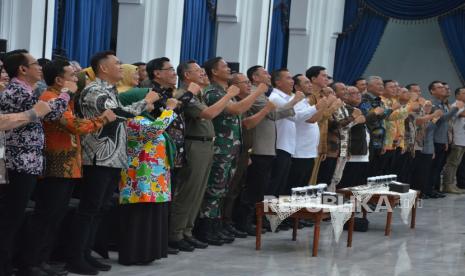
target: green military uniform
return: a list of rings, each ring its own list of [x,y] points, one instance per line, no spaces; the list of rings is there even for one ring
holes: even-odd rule
[[[214,144],[214,153],[213,162],[209,177],[206,191],[200,212],[200,218],[205,218],[216,219],[221,217],[221,204],[226,195],[231,177],[234,173],[236,160],[240,150],[241,140],[241,132],[240,117],[224,111],[213,119],[213,123],[215,131],[216,137]],[[206,87],[204,97],[206,104],[210,106],[214,104],[227,94],[224,88],[214,83]]]
[[[169,231],[169,241],[179,241],[185,236],[192,237],[192,230],[200,208],[204,196],[208,178],[212,164],[213,156],[213,142],[215,135],[213,124],[211,120],[199,118],[199,116],[202,111],[207,108],[202,96],[201,95],[193,97],[184,110],[186,121],[186,134],[185,145],[186,159],[187,163],[181,168],[178,175],[180,182],[174,195],[171,207],[171,217]]]

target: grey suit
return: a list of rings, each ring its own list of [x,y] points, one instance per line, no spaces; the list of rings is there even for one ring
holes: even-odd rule
[[[240,213],[240,224],[250,223],[249,219],[256,202],[263,201],[264,193],[270,180],[271,170],[276,153],[276,120],[296,115],[292,106],[287,108],[279,108],[275,111],[268,114],[252,131],[252,152],[250,156],[252,163],[247,170],[247,179],[245,188],[242,194]],[[255,114],[264,108],[269,100],[265,95],[261,95],[257,99],[249,111],[250,116]]]
[[[296,115],[292,106],[287,108],[278,108],[276,111],[268,113],[268,114],[256,127],[253,131],[253,137],[252,154],[257,155],[268,155],[275,156],[276,144],[276,125],[275,121],[281,119]],[[257,98],[255,102],[249,111],[252,115],[257,113],[264,108],[269,100],[265,95],[262,95]]]

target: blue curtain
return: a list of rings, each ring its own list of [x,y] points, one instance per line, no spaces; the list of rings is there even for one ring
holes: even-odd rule
[[[341,81],[350,84],[362,75],[373,56],[379,44],[388,20],[360,7],[358,0],[346,0],[343,27],[344,33],[338,37],[336,49],[334,69],[334,80]]]
[[[289,39],[289,18],[291,2],[290,0],[273,0],[273,9],[271,27],[270,44],[269,48],[268,61],[268,71],[270,72],[276,69],[282,68],[287,66],[288,45]]]
[[[68,58],[72,60],[76,60],[80,62],[82,66],[88,66],[91,56],[97,52],[109,49],[110,45],[112,22],[112,0],[66,0],[64,3],[64,15],[63,26],[55,26],[55,29],[62,28],[62,32],[61,39],[55,39],[54,49],[63,49]]]
[[[200,64],[204,62],[215,55],[215,51],[216,11],[216,0],[185,0],[184,5],[184,11],[182,37],[181,48],[181,55],[180,60],[183,61],[194,59]]]
[[[465,3],[465,0],[363,0],[370,9],[383,16],[399,19],[414,20],[424,19],[438,16],[449,12],[459,7]]]
[[[458,11],[446,16],[438,18],[439,24],[445,44],[448,49],[462,83],[465,84],[465,42],[465,10],[458,10]]]

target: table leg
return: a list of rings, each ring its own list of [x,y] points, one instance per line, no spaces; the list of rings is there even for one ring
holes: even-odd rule
[[[391,232],[391,228],[392,216],[393,213],[392,210],[387,212],[387,217],[385,229],[385,236],[389,236]]]
[[[352,212],[351,217],[349,221],[348,237],[347,242],[347,247],[352,247],[352,239],[354,227],[354,220],[355,214],[356,213]]]
[[[418,200],[418,195],[419,197],[418,193],[415,199],[414,204],[412,207],[411,222],[411,228],[413,229],[415,228],[416,220],[416,212]]]
[[[298,228],[299,220],[298,218],[294,218],[293,229],[292,236],[292,240],[295,241],[296,241],[297,232]]]
[[[321,210],[316,217],[315,220],[314,230],[313,249],[312,256],[315,257],[316,257],[318,253],[318,249],[320,230],[321,214]]]
[[[261,237],[262,231],[261,233],[262,227],[262,222],[263,212],[264,214],[263,207],[264,209],[263,203],[257,203],[256,206],[256,250],[260,250],[261,248]]]

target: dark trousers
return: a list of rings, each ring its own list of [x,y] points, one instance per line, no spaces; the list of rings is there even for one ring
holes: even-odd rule
[[[292,158],[290,171],[289,174],[286,192],[287,196],[291,194],[291,189],[297,187],[308,186],[312,174],[314,163],[315,158]]]
[[[240,203],[240,211],[238,215],[238,224],[243,224],[249,217],[256,213],[252,213],[255,208],[255,204],[259,202],[264,200],[265,191],[269,190],[267,186],[270,182],[271,172],[273,167],[275,156],[263,155],[251,155],[250,157],[252,162],[247,170],[247,175],[246,184],[241,194]]]
[[[435,153],[435,157],[432,164],[431,174],[432,188],[438,191],[440,190],[441,182],[441,173],[444,166],[446,162],[447,155],[446,154],[446,145],[444,144],[435,143],[434,145]]]
[[[369,150],[369,163],[367,171],[367,177],[377,176],[383,174],[384,158],[382,154],[381,156],[381,149],[375,149],[370,147]]]
[[[338,189],[342,188],[358,186],[358,185],[362,185],[366,184],[366,177],[368,165],[368,162],[347,162],[344,169],[343,175],[341,179],[341,180],[337,186]]]
[[[288,177],[291,165],[291,154],[285,151],[277,149],[276,152],[276,157],[273,164],[271,175],[271,179],[270,184],[268,188],[267,195],[272,195],[277,196],[286,194],[287,184]]]
[[[325,160],[321,162],[320,167],[318,172],[317,183],[325,183],[329,186],[331,183],[332,178],[337,164],[337,158],[331,157],[326,157],[326,159]]]
[[[81,197],[73,226],[73,230],[70,243],[69,254],[69,259],[79,259],[90,253],[91,248],[95,241],[95,237],[102,217],[105,206],[110,206],[112,196],[118,185],[121,175],[121,169],[98,166],[83,166],[83,179],[81,189]]]
[[[34,211],[28,223],[24,246],[22,250],[20,259],[22,267],[31,266],[38,266],[42,261],[46,261],[46,258],[43,254],[48,242],[53,243],[54,239],[53,237],[57,232],[62,221],[68,209],[68,205],[72,195],[76,179],[64,178],[46,178],[38,181],[34,195],[35,201],[35,206]]]
[[[424,154],[420,151],[416,151],[414,160],[413,161],[413,165],[411,169],[412,176],[411,181],[412,189],[419,190],[424,194],[429,195],[432,193],[433,188],[431,178],[431,170],[433,162],[433,154]]]
[[[465,189],[465,157],[463,157],[457,171],[456,178],[457,176],[457,187],[462,188],[460,189]]]
[[[36,185],[38,176],[30,174],[8,170],[9,184],[5,187],[3,192],[0,196],[0,276],[7,275],[7,271],[11,269],[11,260],[13,253],[13,246],[16,234],[23,221],[25,210]]]
[[[411,153],[406,151],[403,155],[400,150],[396,153],[395,163],[396,167],[396,173],[398,177],[398,181],[405,183],[411,183],[412,174],[411,172],[413,164],[413,158]]]

